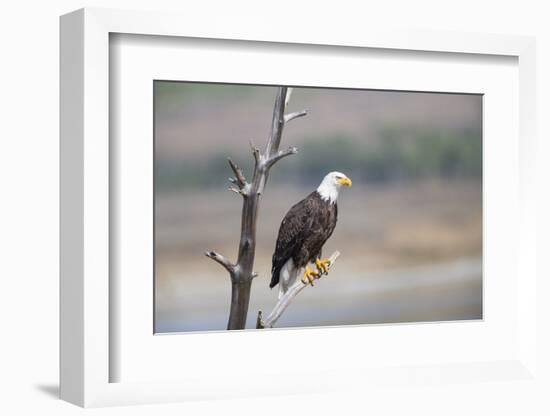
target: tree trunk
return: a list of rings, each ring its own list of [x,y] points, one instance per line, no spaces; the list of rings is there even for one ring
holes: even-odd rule
[[[288,103],[289,91],[288,87],[279,87],[274,107],[271,133],[267,143],[265,152],[261,154],[259,149],[251,145],[255,163],[253,177],[251,183],[247,182],[241,169],[229,158],[229,164],[235,177],[229,179],[234,185],[230,190],[241,195],[243,199],[243,203],[241,219],[241,234],[237,262],[233,264],[223,256],[213,251],[206,252],[205,255],[220,264],[229,272],[232,284],[231,304],[227,329],[245,329],[248,310],[252,280],[257,274],[253,272],[256,243],[256,227],[260,200],[265,188],[270,169],[278,161],[285,157],[297,152],[296,148],[291,147],[283,151],[279,151],[284,125],[293,119],[307,115],[305,111],[288,114],[284,114]]]
[[[232,290],[230,311],[227,329],[244,329],[246,325],[247,314],[249,305],[250,295],[252,280],[247,281],[232,281],[231,290]]]

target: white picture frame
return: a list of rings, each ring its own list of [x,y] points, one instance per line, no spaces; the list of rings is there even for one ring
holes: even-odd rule
[[[397,367],[387,365],[377,368],[371,364],[365,367],[333,364],[319,371],[302,369],[292,374],[293,384],[308,385],[315,381],[317,391],[368,385],[370,390],[379,383],[411,383],[411,365],[415,366],[413,378],[417,381],[438,379],[477,382],[489,378],[521,381],[535,376],[536,372],[535,235],[535,197],[532,185],[534,172],[535,56],[534,38],[516,36],[454,33],[389,32],[365,31],[359,36],[347,33],[335,34],[314,26],[306,33],[291,27],[282,32],[275,26],[242,23],[237,34],[233,25],[221,19],[206,27],[189,16],[176,14],[92,9],[83,9],[61,17],[61,357],[61,398],[81,406],[97,406],[178,401],[203,398],[249,396],[261,394],[285,393],[284,389],[272,388],[283,385],[289,374],[272,367],[263,369],[260,361],[245,365],[239,378],[215,368],[181,377],[181,370],[172,377],[113,382],[112,366],[121,359],[112,347],[113,331],[119,331],[111,320],[114,309],[112,293],[117,290],[109,279],[113,264],[110,258],[110,201],[113,197],[110,173],[116,170],[110,152],[109,106],[110,88],[109,62],[110,34],[119,34],[211,39],[241,42],[276,42],[281,45],[290,44],[433,52],[441,54],[467,54],[474,59],[476,55],[505,56],[517,58],[519,93],[518,97],[519,151],[518,165],[514,173],[517,177],[517,214],[512,220],[517,226],[514,281],[518,288],[515,300],[513,337],[508,340],[514,346],[501,354],[495,353],[496,360],[478,359],[452,361],[443,355],[437,364],[412,356],[407,366]],[[315,342],[344,334],[328,329],[321,331],[296,330],[269,334],[271,341],[283,337],[300,337],[302,341]],[[252,343],[259,339],[253,331],[239,334],[213,334],[217,345],[231,337],[232,348],[238,348],[237,343]],[[404,329],[410,335],[429,330],[414,325]],[[257,383],[253,376],[268,375],[270,382]],[[360,328],[347,328],[348,333],[358,332]],[[350,359],[358,358],[355,350]]]

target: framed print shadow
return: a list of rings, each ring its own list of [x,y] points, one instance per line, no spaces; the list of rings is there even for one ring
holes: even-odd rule
[[[244,17],[231,21],[173,13],[83,9],[61,17],[60,224],[60,398],[83,407],[296,394],[296,386],[315,386],[316,392],[368,391],[376,398],[407,386],[472,383],[482,392],[488,381],[536,382],[536,296],[534,184],[535,40],[518,36],[457,33],[394,32],[372,28],[345,34],[314,21],[281,29],[278,25],[255,25]]]
[[[294,327],[482,319],[482,95],[324,88],[311,88],[180,82],[156,80],[154,84],[155,186],[155,333],[274,327]],[[203,258],[203,253],[223,267],[218,269]],[[227,189],[240,196],[243,205],[227,194]],[[268,137],[262,143],[251,137]],[[338,265],[333,264],[341,253]]]

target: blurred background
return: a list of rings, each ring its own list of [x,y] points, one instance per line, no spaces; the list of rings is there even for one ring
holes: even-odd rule
[[[308,110],[309,116],[295,120],[285,128],[281,148],[296,145],[300,152],[279,162],[272,170],[260,209],[255,270],[260,274],[253,284],[247,328],[254,328],[258,309],[268,314],[277,301],[278,288],[269,289],[271,259],[280,222],[290,207],[315,189],[325,174],[336,169],[353,179],[353,187],[340,192],[338,226],[323,250],[328,257],[337,248],[342,254],[329,275],[300,293],[276,324],[281,327],[482,319],[482,97],[478,95],[312,88],[294,88],[289,111]],[[226,157],[235,160],[249,176],[253,165],[249,141],[263,148],[269,134],[276,87],[155,81],[155,332],[222,330],[226,329],[231,291],[228,274],[217,264],[202,254],[211,248],[235,260],[240,232],[241,197],[227,190],[231,174]]]

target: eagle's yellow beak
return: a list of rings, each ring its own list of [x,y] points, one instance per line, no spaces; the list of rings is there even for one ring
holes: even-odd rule
[[[344,185],[350,187],[352,186],[352,182],[349,178],[345,177],[337,180],[337,181],[340,185]]]

